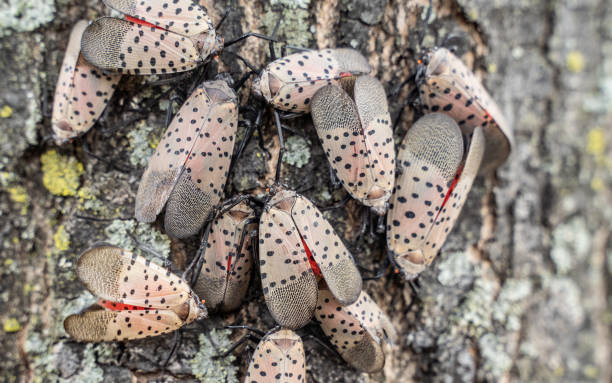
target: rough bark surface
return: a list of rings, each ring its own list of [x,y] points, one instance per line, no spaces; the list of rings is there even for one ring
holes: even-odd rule
[[[278,36],[297,46],[313,47],[351,46],[365,53],[387,91],[399,142],[412,122],[411,108],[398,115],[414,83],[397,90],[399,84],[410,78],[422,48],[439,44],[452,45],[482,79],[514,127],[517,143],[509,160],[494,177],[477,179],[458,223],[437,260],[420,278],[418,296],[390,269],[383,278],[363,285],[392,319],[401,335],[382,374],[360,374],[307,335],[320,336],[315,325],[304,330],[309,382],[505,381],[612,382],[611,348],[612,200],[612,5],[606,0],[561,1],[470,0],[436,1],[429,19],[425,18],[428,1],[366,0],[287,0],[255,1],[235,0],[206,4],[215,21],[229,8],[233,9],[220,30],[227,40],[250,30],[270,34],[283,9]],[[243,333],[222,330],[227,324],[243,324],[265,330],[273,326],[255,277],[247,301],[238,312],[193,324],[183,330],[176,355],[163,367],[176,338],[172,335],[120,344],[80,344],[69,339],[62,328],[63,319],[94,301],[75,277],[74,265],[79,253],[94,243],[104,241],[131,248],[142,246],[172,257],[174,269],[179,273],[195,252],[199,240],[176,241],[163,234],[163,221],[148,226],[131,220],[138,181],[162,132],[170,94],[183,99],[195,75],[164,85],[154,85],[155,78],[125,77],[101,122],[81,139],[60,148],[50,142],[50,111],[55,84],[71,25],[79,18],[91,19],[107,14],[102,1],[9,0],[0,5],[0,205],[1,277],[0,381],[69,382],[149,381],[154,382],[233,382],[242,380],[248,361],[248,349],[225,359],[213,359]],[[285,122],[286,153],[282,180],[324,207],[344,198],[344,190],[331,188],[326,160],[308,116]],[[265,123],[263,140],[272,160],[252,139],[233,176],[231,193],[263,193],[272,178],[278,143],[273,121]],[[370,235],[355,243],[361,220],[361,208],[351,201],[346,207],[325,213],[352,248],[360,266],[375,270],[384,259],[384,236]],[[247,69],[232,54],[225,53],[201,72],[207,79],[224,70],[237,79]],[[267,43],[253,39],[231,49],[259,67],[269,58]],[[241,93],[241,120],[253,121],[261,104],[248,93],[249,80]],[[426,27],[422,45],[418,34]]]

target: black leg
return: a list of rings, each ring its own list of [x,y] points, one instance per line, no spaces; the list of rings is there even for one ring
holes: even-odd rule
[[[385,273],[385,272],[391,263],[388,257],[387,256],[381,265],[372,277],[368,277],[362,278],[364,281],[371,280],[377,280],[383,277]],[[370,272],[372,272],[369,270],[364,270]]]
[[[162,366],[165,369],[176,352],[182,340],[181,328],[180,330],[175,331],[175,339],[174,344],[167,358]]]
[[[262,34],[251,32],[250,32],[228,42],[224,42],[224,48],[226,48],[250,37],[254,37],[258,38],[272,42],[277,42],[279,41],[273,38]]]
[[[276,168],[275,181],[275,185],[279,184],[281,172],[282,163],[282,159],[285,151],[284,146],[284,142],[282,128],[279,117],[278,112],[274,109],[274,115],[277,128],[277,132],[279,137],[279,143],[280,147],[278,160]]]
[[[330,182],[333,189],[336,189],[341,186],[341,182],[340,181],[336,175],[336,170],[329,164],[328,163],[329,170]]]
[[[329,206],[323,207],[317,207],[322,211],[332,210],[340,208],[344,206],[351,200],[351,197],[348,193],[343,199]]]

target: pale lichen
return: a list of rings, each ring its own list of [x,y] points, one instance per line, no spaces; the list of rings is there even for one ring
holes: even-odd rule
[[[76,195],[79,184],[79,177],[84,173],[83,165],[73,157],[65,156],[58,153],[54,148],[41,155],[41,159],[43,176],[43,185],[53,194],[60,196],[72,196]]]
[[[283,162],[296,167],[296,168],[300,168],[306,164],[307,164],[310,158],[310,144],[309,140],[299,136],[291,136],[286,140],[285,145],[286,151],[283,157]]]
[[[148,125],[145,121],[141,121],[137,126],[127,134],[131,146],[130,161],[134,166],[142,167],[146,167],[151,156],[155,151],[156,146],[159,143],[160,137],[156,135],[158,129],[152,126]]]
[[[32,31],[40,26],[53,20],[55,11],[55,4],[53,0],[5,0],[0,6],[0,37],[8,36],[14,32],[25,32]]]
[[[277,36],[287,41],[289,44],[301,47],[309,47],[314,37],[311,28],[310,16],[309,12],[310,0],[272,0],[269,5],[265,5],[264,15],[260,21],[266,33],[271,34],[280,19],[280,23]],[[282,9],[282,17],[280,12],[273,12],[278,9]]]
[[[66,232],[65,227],[64,225],[60,225],[57,229],[53,236],[54,243],[56,250],[61,251],[65,251],[69,249],[70,245],[70,235]]]
[[[167,258],[170,253],[170,241],[168,237],[152,227],[150,224],[140,223],[135,220],[114,220],[106,227],[104,231],[108,239],[109,243],[126,249],[132,251],[146,255],[146,251],[142,253],[140,248],[150,251],[163,258]]]
[[[232,354],[224,358],[216,358],[216,356],[228,350],[233,345],[228,337],[230,330],[217,330],[213,329],[207,334],[199,334],[199,350],[194,357],[189,363],[196,378],[200,381],[206,383],[226,382],[227,383],[237,383],[237,369],[232,363],[235,358]]]

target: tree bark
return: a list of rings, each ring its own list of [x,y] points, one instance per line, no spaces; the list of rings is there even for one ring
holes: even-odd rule
[[[427,19],[428,1],[300,0],[249,1],[239,0],[205,3],[216,23],[228,9],[232,10],[219,30],[227,41],[251,30],[271,34],[280,17],[278,37],[300,47],[319,48],[350,46],[364,53],[387,91],[398,143],[414,120],[410,105],[400,114],[412,88],[416,61],[428,46],[451,45],[482,80],[514,128],[516,144],[509,159],[492,177],[477,179],[459,221],[433,265],[420,276],[417,293],[389,269],[383,278],[364,283],[364,287],[390,317],[401,335],[381,374],[360,374],[307,335],[321,336],[314,324],[299,333],[304,335],[309,382],[445,382],[500,381],[611,382],[612,378],[610,340],[612,181],[612,6],[608,0],[560,1],[467,0],[437,1]],[[239,311],[195,323],[182,330],[176,355],[163,366],[176,340],[174,335],[124,343],[82,344],[69,339],[62,327],[63,319],[94,301],[75,276],[74,265],[79,253],[99,240],[134,249],[140,244],[164,256],[171,254],[174,270],[180,273],[199,245],[199,238],[177,241],[163,234],[163,222],[139,224],[132,219],[134,199],[140,177],[164,129],[171,94],[184,100],[197,72],[158,87],[151,77],[124,77],[104,117],[86,136],[60,148],[51,142],[50,115],[54,89],[71,26],[80,18],[92,19],[108,14],[102,1],[9,0],[0,6],[0,168],[0,231],[2,268],[0,281],[2,381],[50,382],[67,381],[235,382],[243,379],[248,363],[248,349],[223,359],[214,359],[244,332],[223,330],[223,326],[240,323],[266,331],[275,325],[263,301],[258,276],[253,279],[248,299]],[[347,195],[329,184],[328,166],[309,116],[284,121],[287,153],[283,165],[283,183],[303,193],[320,206],[329,206]],[[231,193],[263,193],[272,180],[279,146],[273,121],[267,117],[262,139],[272,158],[258,146],[258,137],[252,138],[233,175]],[[361,206],[351,201],[344,208],[329,210],[325,215],[353,250],[356,261],[365,269],[376,270],[385,259],[385,235],[369,234],[355,243],[361,222]],[[248,70],[233,54],[225,53],[198,72],[211,80],[217,72],[228,72],[236,79]],[[228,49],[261,68],[269,59],[268,44],[254,38]],[[249,93],[250,80],[241,90],[241,121],[253,121],[262,104]]]

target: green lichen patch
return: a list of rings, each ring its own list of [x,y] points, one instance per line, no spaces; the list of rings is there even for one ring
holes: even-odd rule
[[[51,193],[60,196],[76,196],[79,185],[79,177],[84,173],[83,165],[73,157],[65,156],[58,153],[55,149],[52,149],[41,155],[41,159],[43,176],[43,184]]]
[[[228,350],[232,346],[232,342],[228,337],[230,330],[217,330],[213,329],[207,334],[199,334],[199,350],[189,364],[193,371],[193,373],[198,380],[204,383],[214,383],[218,382],[237,383],[237,369],[232,363],[235,358],[232,354],[225,358],[216,358],[214,357]]]
[[[278,36],[285,40],[290,44],[302,47],[308,47],[314,37],[311,26],[309,10],[310,1],[306,0],[272,0],[269,5],[265,5],[264,14],[261,23],[265,32],[271,34],[279,19],[281,20],[278,31]],[[282,19],[280,12],[273,11],[283,8]]]
[[[306,164],[307,164],[311,156],[310,151],[310,141],[302,137],[298,136],[291,136],[285,141],[285,145],[286,151],[283,157],[283,162],[296,167],[300,168]]]
[[[0,6],[0,37],[4,37],[16,32],[25,32],[32,31],[40,26],[53,20],[55,11],[54,0],[5,0]]]
[[[145,121],[141,121],[137,126],[128,133],[128,137],[131,149],[130,157],[130,161],[132,165],[140,167],[146,167],[153,152],[154,153],[160,138],[157,134],[159,133],[159,129],[149,125]]]
[[[109,243],[146,256],[146,252],[142,252],[138,246],[145,248],[152,251],[158,255],[167,258],[170,253],[170,241],[168,237],[152,227],[150,224],[140,223],[135,220],[114,220],[104,230]],[[137,244],[134,239],[138,242]]]

